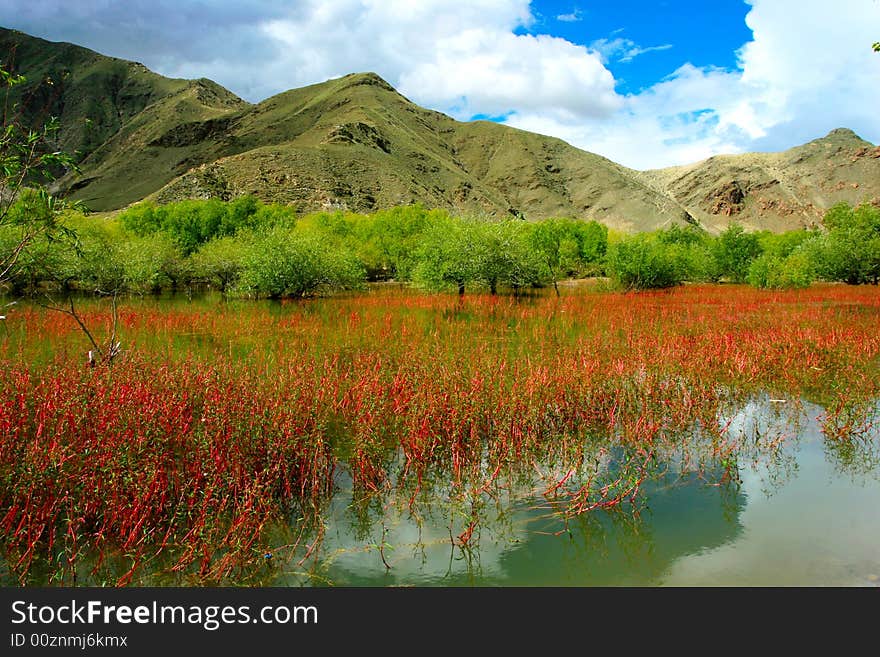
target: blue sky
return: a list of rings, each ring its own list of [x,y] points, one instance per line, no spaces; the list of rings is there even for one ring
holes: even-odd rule
[[[688,62],[698,66],[713,66],[728,69],[737,68],[736,51],[751,39],[751,32],[744,21],[750,7],[741,0],[687,0],[658,2],[646,0],[618,0],[613,2],[540,0],[531,4],[536,20],[532,26],[519,29],[520,33],[548,33],[588,47],[607,48],[606,65],[617,81],[617,90],[622,93],[635,93],[650,87]]]
[[[490,116],[511,126],[561,138],[574,145],[637,169],[685,164],[721,153],[782,150],[822,136],[836,127],[849,127],[873,143],[880,143],[880,56],[870,48],[880,37],[880,0],[669,0],[658,2],[635,0],[249,0],[129,0],[120,3],[103,0],[0,0],[0,24],[52,40],[70,41],[113,56],[141,62],[163,75],[188,78],[209,77],[253,103],[282,91],[358,71],[375,71],[415,102],[464,120]]]

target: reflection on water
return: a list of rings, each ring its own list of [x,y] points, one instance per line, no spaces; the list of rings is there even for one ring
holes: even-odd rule
[[[784,451],[783,457],[789,460],[786,476],[779,480],[771,462],[755,462],[741,469],[742,491],[747,501],[738,516],[742,530],[735,539],[716,548],[681,555],[656,582],[671,585],[827,585],[844,586],[877,585],[880,580],[880,478],[876,467],[878,446],[876,433],[862,442],[837,443],[824,440],[817,421],[801,423],[799,436]],[[752,405],[741,413],[741,422],[754,424],[767,414],[764,406]],[[813,418],[821,414],[820,407],[805,405],[804,417]],[[839,457],[842,449],[846,455],[843,461]]]
[[[326,532],[312,566],[297,565],[297,559],[282,567],[275,583],[325,585],[523,585],[528,586],[659,585],[877,585],[880,570],[880,477],[876,468],[877,431],[844,448],[824,436],[818,419],[824,412],[811,403],[764,399],[750,402],[719,419],[735,449],[734,477],[716,461],[698,458],[691,443],[663,455],[661,472],[642,486],[643,504],[634,511],[628,505],[612,511],[598,510],[567,520],[533,490],[511,486],[505,499],[485,498],[473,538],[465,547],[455,539],[468,519],[467,510],[443,497],[413,507],[391,494],[355,504],[344,478],[324,517]]]

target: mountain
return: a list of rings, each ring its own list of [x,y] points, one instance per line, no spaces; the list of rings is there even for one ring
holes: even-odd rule
[[[53,114],[62,120],[58,147],[78,152],[80,173],[60,181],[70,194],[95,210],[113,210],[147,197],[160,201],[252,194],[265,201],[296,204],[303,212],[330,207],[366,211],[413,202],[458,212],[537,219],[557,215],[597,219],[624,231],[648,230],[673,223],[698,222],[717,232],[734,218],[748,225],[779,230],[817,222],[825,209],[838,200],[857,201],[880,198],[880,160],[873,145],[844,130],[784,153],[720,156],[691,166],[644,172],[629,169],[555,139],[485,121],[463,122],[413,104],[373,72],[354,74],[282,93],[252,106],[210,80],[173,80],[148,71],[143,65],[107,57],[72,44],[53,43],[0,27],[0,58],[29,79],[17,97],[27,120],[37,121]]]
[[[824,137],[780,153],[757,153],[717,156],[696,164],[644,172],[644,178],[653,182],[655,188],[677,200],[696,218],[706,225],[717,225],[725,219],[735,219],[747,227],[768,229],[777,231],[817,224],[829,207],[838,202],[856,204],[867,201],[880,205],[880,148],[862,139],[848,129],[836,129]]]
[[[141,64],[103,56],[90,50],[66,43],[52,43],[17,32],[0,28],[0,58],[11,71],[26,75],[27,83],[14,89],[13,101],[17,102],[24,122],[38,124],[53,116],[58,117],[61,128],[57,137],[59,148],[76,155],[83,175],[69,181],[74,195],[96,209],[117,208],[148,195],[173,177],[172,158],[160,152],[147,169],[136,170],[131,151],[182,123],[210,121],[250,105],[210,80],[180,80],[166,78],[150,71]]]
[[[462,123],[412,104],[376,74],[356,74],[275,96],[230,120],[222,132],[207,139],[214,143],[223,142],[229,155],[195,167],[157,192],[160,200],[209,195],[231,196],[247,192],[267,200],[301,205],[305,208],[339,207],[362,211],[419,201],[428,206],[446,207],[459,211],[538,218],[554,215],[595,216],[620,227],[635,228],[644,223],[682,221],[687,214],[682,207],[641,180],[638,174],[595,155],[580,151],[563,142],[487,122]],[[173,143],[176,131],[165,140]]]

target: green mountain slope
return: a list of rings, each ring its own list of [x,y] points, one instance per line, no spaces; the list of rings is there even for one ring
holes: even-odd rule
[[[365,211],[414,202],[464,213],[536,219],[559,215],[596,219],[623,230],[648,230],[673,223],[698,222],[717,232],[733,218],[752,226],[780,230],[813,223],[837,200],[856,202],[880,198],[880,161],[877,149],[845,130],[784,153],[717,157],[691,166],[644,172],[634,171],[555,139],[484,121],[464,123],[413,104],[374,73],[356,74],[281,93],[253,106],[210,80],[174,80],[157,75],[139,64],[106,57],[71,44],[53,43],[0,28],[0,57],[30,79],[19,97],[26,119],[38,121],[51,114],[61,117],[60,148],[79,152],[81,172],[60,182],[73,196],[96,210],[113,210],[147,197],[161,201],[252,194],[263,200],[294,204],[303,211],[331,208]]]
[[[231,154],[198,166],[157,193],[159,201],[195,196],[253,194],[265,200],[296,204],[306,210],[341,207],[361,211],[416,201],[461,212],[523,216],[528,219],[559,215],[597,218],[620,228],[640,228],[686,220],[685,209],[644,183],[637,173],[553,139],[486,122],[460,123],[444,115],[415,106],[374,73],[355,74],[275,96],[247,110],[226,126],[226,132],[211,137]]]
[[[27,83],[15,89],[14,100],[25,123],[41,122],[52,116],[59,117],[61,128],[58,139],[60,147],[84,160],[155,104],[173,97],[181,99],[186,108],[179,107],[194,120],[208,119],[213,111],[248,105],[225,89],[207,80],[194,81],[169,79],[152,72],[140,64],[104,56],[73,44],[48,42],[17,31],[0,28],[0,59],[8,68],[27,77]],[[203,87],[211,90],[194,99],[193,87]],[[170,120],[154,111],[153,118],[161,120]]]

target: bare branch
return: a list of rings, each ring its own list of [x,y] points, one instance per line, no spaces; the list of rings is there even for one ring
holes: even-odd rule
[[[73,299],[69,297],[69,308],[65,308],[56,304],[47,294],[46,296],[50,303],[46,304],[38,302],[41,307],[68,315],[74,319],[87,337],[101,360],[106,360],[104,352],[76,310]],[[89,358],[90,363],[95,362],[90,351]]]

